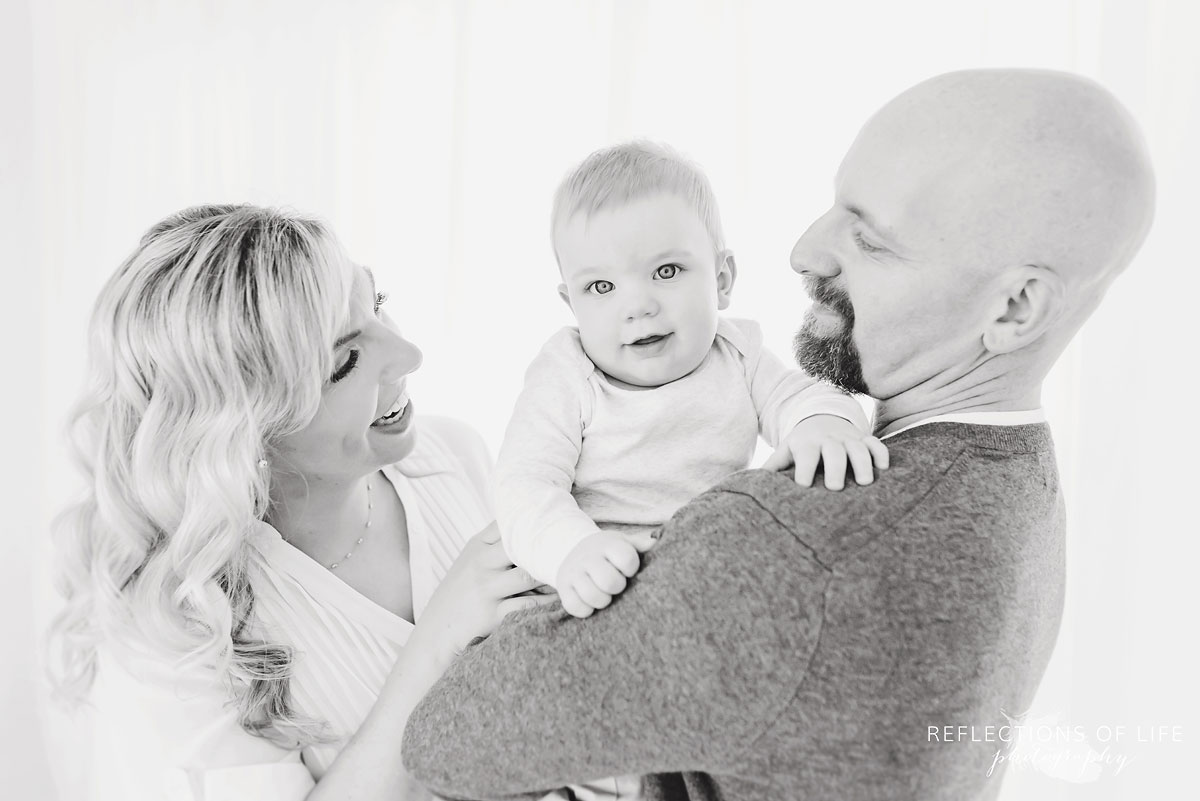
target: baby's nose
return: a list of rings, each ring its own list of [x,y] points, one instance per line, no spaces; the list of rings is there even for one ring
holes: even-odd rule
[[[659,310],[659,304],[650,292],[631,298],[629,304],[626,308],[626,313],[627,319],[631,320],[641,317],[655,315]]]

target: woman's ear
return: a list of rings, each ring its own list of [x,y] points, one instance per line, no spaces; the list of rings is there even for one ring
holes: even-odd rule
[[[1036,265],[1023,265],[1008,276],[1004,291],[994,307],[983,333],[983,345],[991,353],[1009,353],[1030,345],[1044,334],[1061,315],[1065,293],[1063,281],[1051,268]]]
[[[735,259],[731,250],[724,250],[717,254],[717,281],[718,309],[723,310],[729,307],[732,289],[736,279],[737,271]]]
[[[560,283],[557,288],[558,294],[564,303],[573,311],[568,291],[565,283]]]

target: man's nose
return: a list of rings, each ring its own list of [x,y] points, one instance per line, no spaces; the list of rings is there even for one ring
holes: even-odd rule
[[[422,353],[418,347],[405,339],[399,333],[393,333],[393,341],[389,350],[388,359],[381,377],[381,383],[395,383],[405,376],[419,368],[423,359]]]
[[[839,262],[834,254],[834,237],[838,216],[836,208],[832,208],[813,222],[797,241],[790,254],[791,267],[797,274],[827,277],[833,277],[840,272]]]

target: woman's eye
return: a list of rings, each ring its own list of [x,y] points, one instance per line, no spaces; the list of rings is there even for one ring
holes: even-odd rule
[[[346,360],[334,373],[330,378],[330,383],[336,383],[348,376],[353,370],[357,364],[359,352],[356,348],[350,351]]]
[[[853,237],[856,244],[862,251],[869,253],[875,253],[884,251],[885,248],[875,246],[863,238],[860,232],[854,232]]]
[[[374,307],[374,312],[377,317],[383,304],[387,301],[389,296],[387,292],[377,292],[375,296]]]
[[[598,280],[590,283],[585,289],[585,291],[600,295],[606,294],[612,291],[615,287],[613,283],[606,280]]]
[[[676,277],[682,270],[681,266],[674,264],[666,264],[657,268],[654,274],[655,278],[666,280]]]

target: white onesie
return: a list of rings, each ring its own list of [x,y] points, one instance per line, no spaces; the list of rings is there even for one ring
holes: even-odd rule
[[[733,473],[748,467],[760,435],[774,447],[803,419],[818,414],[834,414],[869,432],[867,419],[857,400],[783,363],[763,347],[761,328],[754,322],[721,318],[713,345],[701,365],[689,375],[657,388],[629,389],[615,384],[585,355],[577,328],[557,331],[530,365],[499,455],[495,485],[496,511],[504,545],[511,559],[542,582],[553,585],[564,558],[584,538],[601,529],[634,532],[663,525],[684,503]]]

